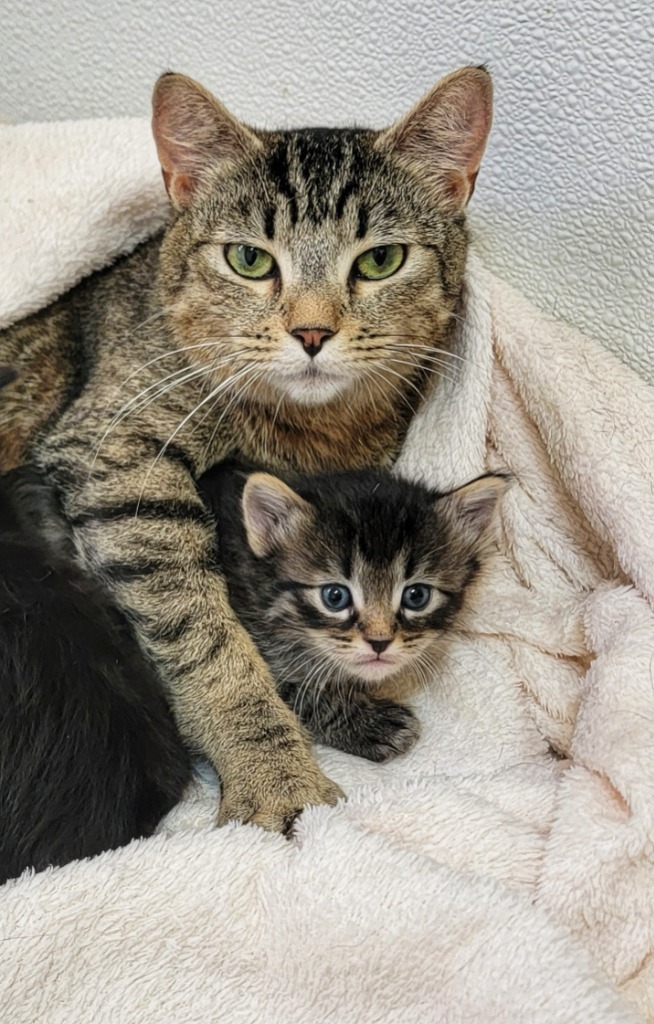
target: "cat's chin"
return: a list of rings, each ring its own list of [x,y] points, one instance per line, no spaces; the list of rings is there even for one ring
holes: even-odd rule
[[[401,667],[397,661],[385,661],[381,659],[373,658],[369,660],[357,662],[355,667],[358,678],[369,683],[378,683],[390,677],[399,671]]]
[[[287,399],[297,404],[304,405],[315,405],[326,404],[340,397],[350,388],[350,383],[345,376],[328,373],[323,371],[315,372],[304,371],[292,376],[285,376],[277,382],[277,386]]]

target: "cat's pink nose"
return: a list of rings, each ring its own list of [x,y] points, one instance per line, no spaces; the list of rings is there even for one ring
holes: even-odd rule
[[[387,649],[391,642],[392,638],[384,639],[376,639],[366,638],[367,642],[372,648],[375,653],[380,654]]]
[[[334,331],[329,328],[322,326],[305,328],[303,327],[291,330],[290,333],[301,342],[307,354],[312,358],[319,353],[325,341],[334,335]]]

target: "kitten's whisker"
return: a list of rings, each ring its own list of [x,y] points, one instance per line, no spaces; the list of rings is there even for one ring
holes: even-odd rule
[[[304,701],[313,678],[321,667],[319,661],[316,665],[312,657],[312,665],[310,670],[301,685],[295,700],[293,709],[298,718],[302,721],[302,716]]]
[[[272,647],[267,649],[270,653],[271,659],[279,660],[284,676],[288,677],[292,677],[296,669],[302,664],[306,663],[307,655],[301,641],[297,641],[289,647],[277,648]],[[300,645],[300,651],[293,657],[291,661],[286,661],[287,653]],[[267,637],[263,637],[264,644],[270,639]]]
[[[329,654],[323,654],[319,653],[316,664],[317,668],[312,674],[310,680],[311,687],[317,691],[314,700],[314,704],[318,701],[322,692],[329,681],[334,669],[334,666]]]

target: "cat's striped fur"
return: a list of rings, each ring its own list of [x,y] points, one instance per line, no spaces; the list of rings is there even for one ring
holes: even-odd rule
[[[305,733],[277,695],[269,671],[228,605],[225,584],[213,559],[213,529],[196,491],[195,480],[213,462],[230,455],[277,470],[315,471],[392,463],[416,406],[434,374],[454,372],[447,360],[448,336],[461,288],[467,241],[463,211],[474,184],[490,124],[490,79],[483,69],[467,68],[443,80],[405,118],[384,132],[343,129],[262,132],[241,125],[198,85],[180,75],[164,75],[155,88],[153,128],[175,218],[165,233],[81,284],[49,308],[0,335],[0,363],[14,365],[20,373],[5,390],[0,413],[0,469],[34,462],[55,487],[64,514],[72,526],[79,563],[107,584],[165,679],[182,733],[217,767],[222,783],[221,821],[236,817],[279,830],[307,803],[333,802],[340,791],[315,765]],[[351,271],[359,253],[392,243],[406,247],[401,270],[384,281],[360,281]],[[232,272],[224,254],[229,243],[259,247],[275,256],[278,273],[263,280],[249,280]],[[330,336],[317,355],[304,349],[296,331],[317,328]]]

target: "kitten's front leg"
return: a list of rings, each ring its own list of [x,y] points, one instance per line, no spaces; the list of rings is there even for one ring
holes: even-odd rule
[[[302,682],[284,682],[279,688],[284,701],[296,712],[315,740],[346,752],[378,762],[389,760],[409,750],[420,736],[420,724],[411,709],[392,700],[372,695],[365,689],[330,686],[321,689],[319,693],[305,692]]]
[[[105,583],[133,624],[141,644],[156,663],[166,684],[180,731],[190,745],[209,759],[220,776],[222,793],[220,823],[235,818],[285,833],[306,804],[335,803],[342,791],[322,773],[312,755],[308,738],[291,711],[281,701],[265,662],[229,607],[226,587],[214,564],[215,526],[200,501],[187,462],[177,454],[154,459],[159,449],[140,434],[113,436],[104,443],[89,475],[94,443],[84,438],[79,416],[73,425],[59,432],[38,451],[38,463],[56,487],[83,567]]]

